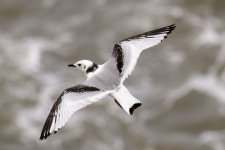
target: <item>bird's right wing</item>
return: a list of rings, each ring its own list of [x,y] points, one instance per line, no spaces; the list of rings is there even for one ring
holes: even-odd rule
[[[131,73],[135,66],[137,62],[137,60],[141,52],[144,50],[154,46],[162,42],[162,40],[166,38],[168,34],[169,34],[173,31],[176,26],[174,24],[154,30],[140,34],[127,38],[118,43],[114,45],[113,54],[107,65],[111,64],[115,63],[114,64],[117,68],[117,73],[118,71],[121,79],[120,83],[122,83],[128,76]]]
[[[55,133],[62,127],[63,127],[68,120],[72,115],[74,112],[85,107],[90,104],[104,97],[109,94],[109,92],[98,89],[99,88],[82,84],[67,89],[61,94],[53,106],[48,116],[44,125],[41,133],[40,140],[46,139],[50,134],[54,132]]]

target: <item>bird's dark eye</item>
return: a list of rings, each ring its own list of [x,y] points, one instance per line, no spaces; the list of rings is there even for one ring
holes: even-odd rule
[[[81,66],[81,64],[78,64],[78,66]]]

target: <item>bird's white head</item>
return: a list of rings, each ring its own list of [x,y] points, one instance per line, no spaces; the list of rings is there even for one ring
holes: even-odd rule
[[[81,60],[73,64],[69,64],[68,67],[75,67],[79,69],[80,70],[85,73],[86,76],[87,74],[95,71],[98,67],[99,66],[95,63],[91,61],[87,60]]]

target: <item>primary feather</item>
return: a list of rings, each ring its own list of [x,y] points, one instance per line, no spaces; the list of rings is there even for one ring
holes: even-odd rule
[[[48,116],[41,133],[40,139],[46,139],[50,134],[54,132],[56,133],[59,129],[65,125],[65,124],[75,111],[76,111],[83,108],[92,103],[102,98],[108,94],[108,92],[106,91],[102,91],[99,89],[95,87],[84,85],[79,85],[72,87],[65,90],[64,91],[59,97],[53,106]]]

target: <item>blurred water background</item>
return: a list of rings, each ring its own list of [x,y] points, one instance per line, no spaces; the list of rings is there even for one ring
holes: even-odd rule
[[[51,149],[58,150],[161,150],[225,150],[225,8],[225,0],[207,0],[203,1],[187,0],[110,0],[36,0],[0,0],[0,93],[1,97],[0,104],[0,150],[47,150]],[[125,84],[134,96],[143,102],[143,106],[136,110],[133,116],[129,116],[115,104],[111,97],[107,97],[100,101],[74,114],[72,118],[63,129],[45,141],[39,141],[41,129],[53,103],[64,89],[83,82],[85,78],[81,72],[67,67],[67,65],[82,59],[89,59],[101,64],[111,57],[113,45],[120,40],[135,34],[172,24],[176,22],[177,28],[163,43],[142,54],[132,75],[126,80]]]

